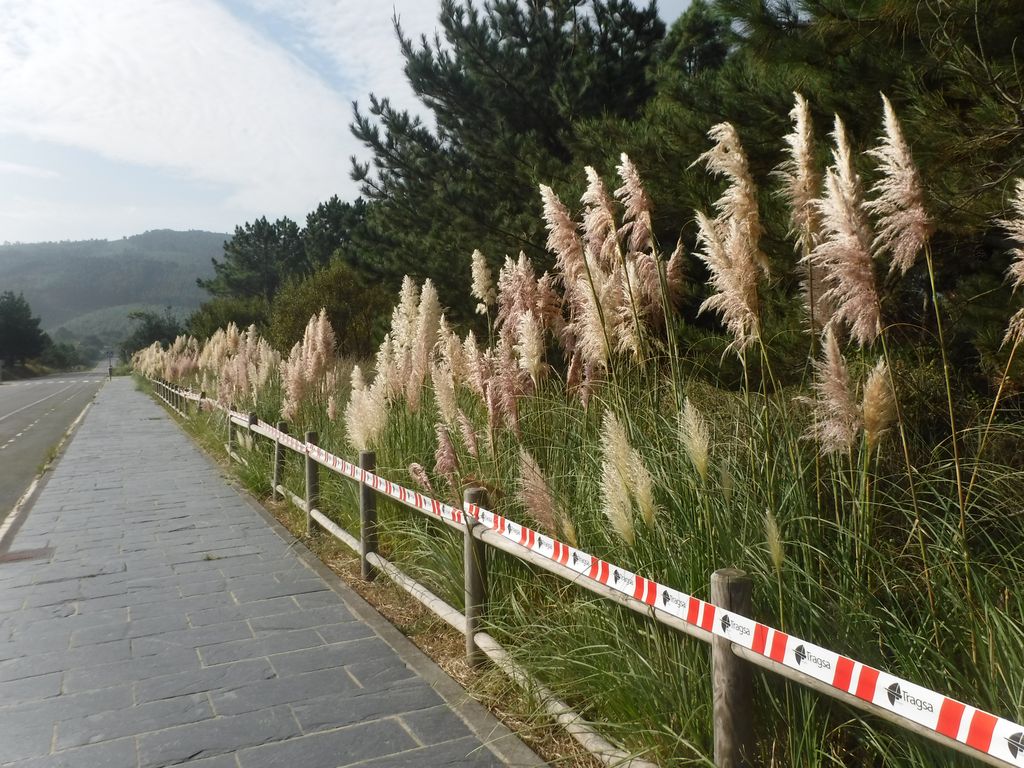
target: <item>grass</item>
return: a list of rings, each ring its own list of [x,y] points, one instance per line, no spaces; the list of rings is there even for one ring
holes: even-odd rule
[[[407,280],[371,384],[352,393],[343,381],[352,361],[333,362],[333,347],[313,317],[290,373],[251,385],[268,358],[253,340],[229,328],[205,345],[180,339],[169,352],[155,346],[136,357],[141,371],[177,370],[198,388],[236,392],[236,402],[272,423],[281,411],[284,387],[300,394],[292,431],[317,430],[322,446],[343,457],[372,446],[380,475],[410,485],[410,464],[426,467],[436,497],[458,505],[465,487],[485,486],[493,511],[553,534],[557,517],[569,519],[580,549],[706,601],[711,572],[731,565],[751,575],[755,620],[1020,723],[1024,716],[1024,542],[1024,413],[1005,396],[1005,373],[994,396],[953,367],[930,251],[923,245],[936,331],[881,326],[889,310],[866,245],[869,220],[855,174],[835,152],[846,182],[830,185],[819,209],[850,212],[858,221],[836,214],[823,232],[833,298],[848,303],[835,358],[819,362],[821,345],[804,335],[805,320],[783,284],[766,285],[752,254],[759,253],[757,207],[740,146],[732,139],[715,153],[730,184],[713,220],[701,219],[700,258],[712,276],[712,303],[735,338],[688,324],[672,312],[669,264],[654,242],[625,254],[626,225],[598,180],[591,178],[581,227],[545,205],[560,268],[560,295],[525,262],[507,262],[498,278],[498,311],[487,318],[488,343],[483,351],[440,327],[436,291]],[[492,559],[486,628],[537,678],[627,748],[666,766],[708,766],[713,745],[708,649],[497,552]],[[972,761],[772,675],[756,677],[756,765],[825,767],[971,765]],[[443,527],[381,502],[381,547],[397,565],[457,607],[462,603],[461,540]],[[522,502],[519,475],[522,450],[537,460],[556,510]],[[351,529],[355,526],[353,490],[325,485],[322,505]],[[706,461],[679,425],[687,401],[702,414],[710,430]],[[352,418],[376,428],[350,431],[327,416],[328,397],[362,404]],[[823,424],[840,425],[839,412],[849,415],[844,438],[831,446],[807,437]],[[441,450],[436,429],[443,422],[454,439],[455,464]],[[628,207],[647,204],[637,182],[624,179]],[[260,489],[262,466],[249,468],[251,486]],[[653,486],[654,514],[641,496],[646,484]],[[613,441],[612,415],[626,437]],[[298,467],[289,467],[289,482],[299,483]],[[541,341],[524,329],[545,327]],[[457,422],[476,434],[466,441]]]
[[[1023,606],[1012,585],[1022,583],[1024,517],[1012,504],[1023,489],[1021,468],[988,460],[968,464],[979,476],[967,512],[971,560],[965,563],[949,449],[941,443],[917,456],[915,478],[927,564],[919,556],[905,477],[893,437],[869,463],[868,489],[861,459],[852,455],[826,461],[816,483],[812,445],[800,438],[807,418],[772,397],[743,404],[741,396],[701,384],[687,392],[715,423],[710,472],[702,479],[680,447],[671,391],[623,384],[645,396],[629,410],[632,440],[656,480],[659,514],[653,530],[638,522],[636,543],[628,548],[609,527],[597,495],[599,418],[554,388],[524,403],[520,437],[502,433],[493,450],[473,459],[461,445],[462,477],[488,481],[496,512],[531,523],[514,496],[518,445],[528,446],[544,469],[558,503],[571,514],[583,550],[705,599],[710,571],[736,565],[753,576],[756,619],[986,709],[1019,720],[1024,676]],[[707,648],[497,552],[491,552],[488,629],[517,660],[613,739],[665,765],[706,765],[710,751],[711,689]],[[756,693],[760,760],[774,765],[967,765],[971,762],[780,679],[758,674]],[[379,502],[381,552],[448,602],[462,607],[461,536],[382,498]],[[430,467],[435,446],[432,405],[416,415],[396,413],[379,441],[378,473],[411,486],[405,467],[412,459]],[[356,485],[322,472],[321,506],[347,530],[358,530]],[[244,483],[258,494],[269,495],[270,449],[259,440],[238,471]],[[999,445],[989,456],[1024,456],[1024,429],[1006,421],[989,438]],[[202,414],[199,435],[209,450],[222,451],[226,431],[219,413]],[[341,456],[351,456],[336,428],[319,421],[322,445]],[[773,558],[765,519],[772,509],[781,541],[782,563]],[[293,455],[286,464],[285,485],[302,489],[302,461]],[[942,613],[932,614],[923,584],[925,565]],[[456,503],[459,490],[433,477],[439,496]],[[965,451],[981,441],[976,429],[964,432]],[[537,717],[524,700],[520,718]],[[970,569],[972,594],[965,594],[965,570]]]
[[[465,485],[486,485],[495,512],[543,528],[517,498],[519,450],[524,447],[538,460],[559,509],[571,518],[582,550],[705,600],[711,571],[728,566],[741,568],[753,578],[755,619],[1018,722],[1024,713],[1024,604],[1012,585],[1024,583],[1024,518],[1016,501],[1024,496],[1024,431],[1018,414],[1002,409],[990,430],[984,431],[988,410],[964,401],[959,437],[963,475],[976,477],[961,518],[953,451],[941,428],[942,379],[897,360],[913,471],[908,474],[895,427],[874,449],[862,441],[848,452],[819,457],[815,443],[803,438],[811,418],[810,407],[796,400],[803,387],[734,389],[693,373],[681,390],[712,426],[708,471],[699,473],[679,432],[678,388],[657,361],[621,371],[586,408],[554,378],[519,403],[519,432],[501,428],[488,443],[486,408],[470,390],[459,388],[459,404],[478,430],[478,455],[457,439],[458,471],[450,478],[430,473],[436,496],[457,505]],[[519,662],[615,741],[664,765],[707,765],[712,745],[709,649],[500,553],[493,552],[486,628]],[[767,765],[918,767],[972,762],[778,678],[758,674],[756,686],[758,760]],[[445,600],[462,608],[462,541],[452,530],[381,498],[379,504],[381,553]],[[601,425],[605,410],[612,410],[627,427],[630,444],[653,477],[657,512],[652,526],[635,516],[635,541],[627,545],[609,524],[600,494],[602,470]],[[410,462],[433,467],[439,411],[427,395],[416,413],[395,402],[375,445],[378,473],[408,486]],[[328,452],[354,459],[341,423],[328,420],[321,400],[303,402],[292,434],[315,428]],[[321,508],[347,530],[358,530],[356,485],[322,472]],[[268,496],[272,456],[267,442],[258,440],[239,476],[257,495]],[[205,413],[192,419],[209,451],[222,452],[227,431],[220,413]],[[250,405],[267,422],[276,422],[281,390],[272,386]],[[286,463],[284,485],[303,488],[303,461],[292,455]],[[852,360],[851,375],[860,379],[873,361]],[[531,722],[538,714],[524,699],[517,717]],[[699,373],[699,359],[683,359],[679,366]]]

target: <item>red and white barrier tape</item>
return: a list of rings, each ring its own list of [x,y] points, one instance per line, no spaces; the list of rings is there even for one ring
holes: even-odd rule
[[[595,581],[793,669],[920,725],[1015,766],[1024,766],[1024,727],[847,657],[688,595],[606,562],[475,505],[466,505],[466,513],[505,538]]]
[[[345,460],[311,443],[306,443],[276,429],[260,420],[256,425],[262,433],[301,453],[307,454],[317,462],[357,481],[363,483],[403,504],[438,518],[460,525],[464,522],[463,511],[418,492],[395,483]]]
[[[415,509],[462,526],[469,516],[508,540],[599,583],[695,626],[727,639],[758,654],[972,748],[1013,766],[1024,766],[1024,726],[992,714],[807,641],[716,606],[602,560],[476,505],[467,504],[463,511],[395,483],[260,421],[257,425],[260,432],[319,463]],[[229,415],[245,416],[229,410]]]

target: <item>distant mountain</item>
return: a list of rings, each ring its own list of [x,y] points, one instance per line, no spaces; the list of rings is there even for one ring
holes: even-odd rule
[[[155,230],[113,241],[95,240],[0,245],[0,292],[8,290],[23,294],[46,330],[60,338],[69,339],[97,336],[105,343],[115,343],[129,333],[128,312],[134,309],[162,310],[169,306],[180,318],[196,308],[208,297],[196,284],[196,278],[209,278],[213,273],[211,258],[221,256],[223,244],[231,235],[201,231]]]

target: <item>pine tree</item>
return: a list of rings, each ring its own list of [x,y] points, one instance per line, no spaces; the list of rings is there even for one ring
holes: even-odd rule
[[[441,35],[433,40],[406,38],[396,20],[408,81],[437,126],[430,126],[385,99],[370,95],[368,113],[356,108],[352,130],[371,152],[371,161],[354,165],[354,174],[371,203],[361,247],[366,259],[394,279],[404,273],[435,278],[444,301],[471,315],[462,289],[469,277],[469,255],[478,248],[496,259],[521,249],[540,260],[546,258],[536,184],[569,177],[583,161],[575,156],[577,121],[603,114],[632,118],[653,93],[649,72],[665,30],[653,3],[641,10],[627,0],[497,0],[482,7],[468,0],[443,0],[440,17]]]
[[[286,277],[308,273],[308,262],[299,228],[295,222],[285,217],[271,223],[264,217],[235,228],[234,236],[224,243],[224,260],[212,259],[215,275],[207,280],[197,279],[197,284],[216,297],[228,297],[241,298],[260,297],[269,302]]]
[[[40,328],[40,318],[32,316],[31,307],[22,294],[15,295],[12,291],[5,291],[0,296],[0,360],[9,365],[19,364],[42,353],[49,342],[49,338]]]

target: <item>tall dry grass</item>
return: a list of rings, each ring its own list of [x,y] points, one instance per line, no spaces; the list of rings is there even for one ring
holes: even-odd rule
[[[709,271],[708,297],[701,309],[720,318],[725,334],[700,334],[674,311],[682,284],[682,250],[665,255],[651,233],[652,202],[635,165],[623,155],[614,192],[591,167],[578,218],[549,186],[539,190],[555,270],[539,277],[527,258],[506,259],[495,282],[482,254],[472,255],[472,291],[487,319],[486,339],[457,335],[445,320],[432,286],[405,281],[388,335],[372,365],[333,362],[319,318],[276,377],[264,371],[277,365],[254,332],[229,328],[203,344],[189,339],[136,356],[139,371],[204,388],[273,422],[286,407],[294,430],[317,429],[326,448],[344,455],[373,448],[380,472],[457,504],[468,485],[486,486],[496,512],[534,525],[609,561],[704,598],[711,570],[739,566],[755,579],[755,618],[1012,719],[1024,718],[1024,604],[1015,585],[1024,583],[1023,432],[1019,412],[1005,405],[1006,376],[991,399],[963,396],[940,335],[937,367],[924,364],[890,337],[878,272],[903,275],[923,256],[938,314],[926,197],[892,106],[882,99],[882,140],[864,156],[855,155],[836,117],[830,168],[817,172],[809,107],[798,95],[786,164],[780,170],[804,278],[804,318],[790,328],[771,327],[761,292],[776,271],[761,247],[758,193],[735,129],[726,123],[711,129],[712,147],[698,159],[726,183],[711,215],[699,214],[699,258]],[[497,553],[493,560],[488,628],[545,683],[623,744],[666,765],[708,765],[711,703],[707,649]],[[777,678],[757,678],[759,760],[768,766],[923,766],[967,764],[962,759]],[[382,542],[389,555],[455,605],[462,601],[460,542],[447,532],[382,503]],[[806,386],[783,385],[774,377],[779,336],[808,334],[812,375]],[[1024,182],[1002,227],[1018,243],[1010,279],[1024,283]],[[354,525],[352,493],[328,483],[322,493],[343,523]],[[1021,313],[1008,308],[1007,371],[1021,341]],[[873,163],[878,181],[866,192],[857,169]]]

